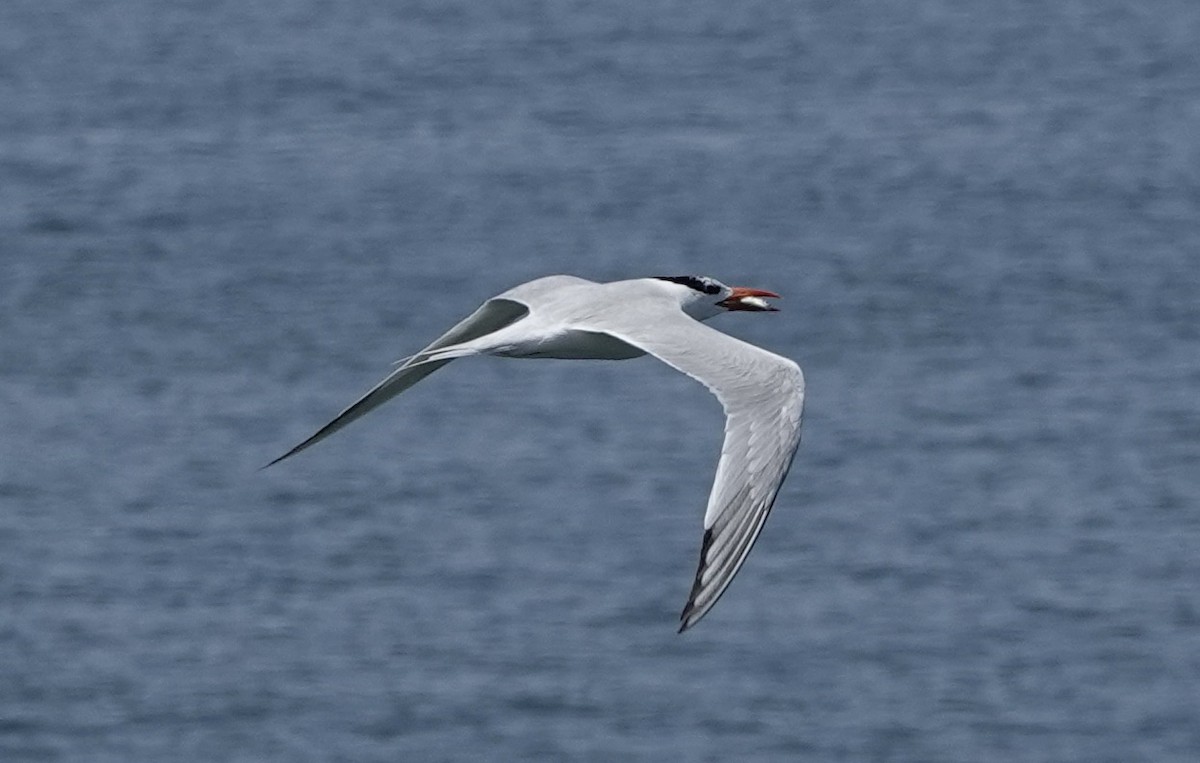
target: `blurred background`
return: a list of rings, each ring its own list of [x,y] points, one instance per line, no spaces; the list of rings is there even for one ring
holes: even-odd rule
[[[205,2],[6,0],[0,15],[0,758],[13,761],[517,760],[1186,761],[1200,760],[1200,512],[1200,57],[1200,6],[1190,0],[823,2]],[[783,293],[782,313],[720,317],[714,326],[799,361],[809,380],[804,442],[764,535],[727,596],[693,632],[674,634],[695,566],[703,508],[721,440],[721,409],[702,387],[654,362],[460,361],[328,442],[264,473],[259,470],[491,294],[551,272],[603,280],[694,273]]]

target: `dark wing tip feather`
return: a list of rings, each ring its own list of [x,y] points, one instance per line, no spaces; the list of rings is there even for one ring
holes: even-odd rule
[[[706,568],[705,560],[714,538],[714,531],[710,528],[705,531],[700,552],[700,559],[687,602],[680,616],[681,621],[678,633],[681,633],[690,628],[703,617],[707,609],[696,615],[696,600],[704,588],[702,578]]]
[[[745,507],[741,517],[731,524],[730,520],[723,522],[719,521],[705,531],[697,572],[687,602],[681,616],[680,633],[692,627],[708,613],[723,596],[755,544],[773,507],[774,499],[774,494],[766,503]],[[716,544],[718,551],[712,551]],[[711,576],[706,583],[705,576]]]
[[[372,391],[300,443],[259,469],[264,470],[310,447],[334,432],[340,429],[359,415],[358,411],[375,390]]]
[[[500,296],[489,299],[474,312],[421,351],[405,360],[388,376],[311,436],[282,455],[260,468],[260,472],[304,450],[337,431],[412,386],[456,356],[452,355],[443,359],[431,360],[435,351],[476,339],[504,328],[527,316],[530,312],[528,305],[515,299]]]
[[[265,470],[296,454],[307,447],[312,443],[316,436],[316,434],[300,444],[294,447],[282,455],[272,460],[259,468],[259,472]]]

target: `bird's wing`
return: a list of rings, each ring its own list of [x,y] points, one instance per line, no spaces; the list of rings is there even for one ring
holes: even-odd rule
[[[487,335],[510,325],[529,314],[531,306],[506,294],[485,301],[476,311],[456,325],[420,352],[406,359],[388,376],[311,436],[266,466],[273,465],[315,444],[404,391],[449,362],[453,358],[432,360],[428,357],[438,350]]]
[[[610,313],[580,329],[601,331],[647,352],[704,384],[720,401],[727,416],[724,441],[704,519],[704,533],[698,569],[681,620],[681,633],[702,618],[719,599],[749,554],[771,509],[799,444],[805,378],[796,363],[703,325],[675,309],[654,307]]]

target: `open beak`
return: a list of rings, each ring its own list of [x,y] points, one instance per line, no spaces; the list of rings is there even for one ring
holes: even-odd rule
[[[716,304],[721,307],[731,311],[739,310],[744,311],[776,311],[779,309],[766,302],[764,298],[779,298],[778,294],[769,291],[742,287],[732,287],[730,296]]]

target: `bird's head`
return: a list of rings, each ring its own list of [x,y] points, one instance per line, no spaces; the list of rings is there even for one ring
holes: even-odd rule
[[[779,298],[779,295],[769,291],[743,287],[730,287],[710,277],[709,276],[657,276],[658,280],[674,283],[687,288],[682,297],[682,306],[685,312],[701,321],[727,311],[777,311],[778,309],[767,302],[765,298]]]

